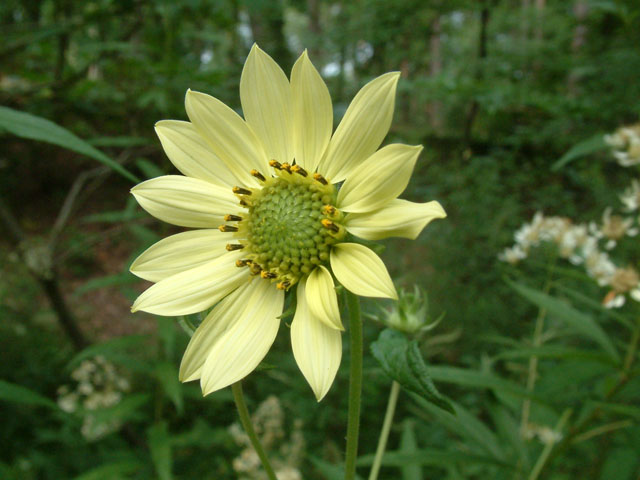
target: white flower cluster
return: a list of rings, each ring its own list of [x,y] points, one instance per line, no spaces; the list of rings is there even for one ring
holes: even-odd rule
[[[591,222],[588,226],[584,224],[574,224],[570,219],[563,217],[545,217],[541,212],[537,212],[531,222],[523,225],[514,235],[515,241],[514,245],[506,249],[498,255],[499,260],[515,264],[528,257],[531,250],[543,243],[551,243],[557,247],[558,255],[575,265],[582,265],[590,277],[597,281],[598,285],[610,288],[602,303],[609,308],[617,308],[624,305],[627,293],[633,300],[640,302],[640,274],[632,267],[619,267],[611,259],[607,250],[613,249],[624,236],[636,236],[639,231],[636,217],[623,217],[612,213],[612,208],[606,208],[601,223]],[[637,211],[637,204],[634,209],[629,198],[640,190],[638,182],[634,182],[621,198],[627,198],[623,202],[629,211]],[[604,243],[604,249],[600,248],[600,242]]]
[[[77,412],[83,416],[83,424],[81,430],[82,435],[89,440],[96,440],[118,429],[121,425],[119,420],[99,421],[92,412],[117,405],[121,400],[124,393],[130,390],[129,381],[118,373],[114,365],[106,360],[103,356],[97,356],[92,359],[85,360],[72,372],[71,377],[77,383],[73,389],[68,385],[64,385],[58,388],[58,406],[67,413]]]
[[[293,429],[287,441],[283,426],[284,422],[284,413],[277,397],[269,396],[258,408],[252,416],[252,423],[264,449],[270,452],[269,456],[278,479],[283,480],[302,480],[302,475],[298,468],[304,454],[304,438],[302,432],[302,421],[296,420],[293,424]],[[258,480],[267,479],[258,456],[252,446],[248,437],[239,424],[235,423],[229,427],[229,432],[239,446],[243,447],[241,454],[233,460],[233,467],[241,480]]]
[[[537,438],[542,444],[547,445],[552,445],[559,442],[563,437],[562,433],[554,430],[548,426],[535,424],[533,423],[528,423],[524,431],[524,438],[529,439]]]
[[[621,166],[626,167],[640,164],[640,123],[631,125],[618,128],[614,133],[605,135],[604,140],[613,149],[613,155]]]

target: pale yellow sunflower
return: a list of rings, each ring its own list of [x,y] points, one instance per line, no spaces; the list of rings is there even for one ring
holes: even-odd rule
[[[348,234],[372,241],[394,236],[414,239],[431,220],[447,216],[436,201],[421,204],[398,199],[408,182],[422,146],[391,144],[379,149],[392,121],[398,72],[387,73],[369,82],[357,93],[332,136],[333,108],[327,87],[304,51],[293,67],[290,81],[271,57],[254,45],[245,63],[240,82],[240,96],[244,118],[216,98],[189,90],[186,96],[186,109],[190,122],[170,120],[158,122],[155,129],[170,160],[183,175],[168,175],[144,181],[131,191],[146,212],[173,225],[196,228],[161,240],[139,256],[131,266],[131,273],[156,283],[139,296],[131,309],[167,316],[187,315],[214,307],[195,331],[180,365],[180,381],[200,380],[205,395],[229,385],[247,376],[267,354],[279,329],[286,292],[296,287],[297,306],[291,326],[291,340],[295,360],[319,401],[329,390],[341,361],[343,330],[333,278],[357,296],[396,298],[396,291],[382,260],[370,249],[350,239]]]

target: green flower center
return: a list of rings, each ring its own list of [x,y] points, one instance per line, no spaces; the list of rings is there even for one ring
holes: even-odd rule
[[[266,178],[254,169],[251,173],[262,182],[262,188],[250,189],[234,187],[233,191],[239,196],[240,202],[248,211],[242,216],[226,215],[225,220],[239,223],[235,225],[222,225],[219,230],[234,232],[240,243],[227,245],[228,250],[244,249],[247,257],[237,262],[238,267],[248,267],[251,274],[276,282],[278,287],[286,290],[313,271],[316,266],[328,263],[331,246],[345,238],[345,229],[339,222],[343,216],[335,207],[337,193],[334,186],[318,174],[310,175],[300,167],[272,161],[271,166],[275,168],[276,176]]]

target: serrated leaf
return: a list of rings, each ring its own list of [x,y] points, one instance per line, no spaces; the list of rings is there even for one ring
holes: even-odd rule
[[[565,165],[578,158],[607,148],[607,145],[604,140],[604,134],[600,133],[575,145],[568,151],[557,161],[552,165],[551,170],[556,171],[565,166]]]
[[[20,385],[2,380],[0,380],[0,400],[26,405],[43,406],[56,410],[60,409],[59,408],[56,403],[49,399],[30,389]]]
[[[409,342],[403,334],[390,329],[385,329],[371,346],[371,351],[373,355],[380,364],[387,375],[406,389],[417,394],[441,408],[455,414],[453,407],[447,399],[438,392],[430,377],[427,367],[421,355],[417,341]]]
[[[507,280],[507,283],[518,293],[536,305],[540,308],[546,309],[547,313],[557,319],[563,322],[576,333],[582,336],[589,338],[595,342],[616,361],[620,361],[620,357],[613,344],[603,329],[595,322],[591,316],[576,309],[567,302],[562,301],[543,292],[533,289],[522,284]]]
[[[0,105],[0,128],[22,138],[47,142],[76,152],[94,159],[135,183],[140,181],[137,177],[105,154],[77,136],[68,130],[47,119],[6,107]]]
[[[170,480],[173,478],[172,473],[172,463],[171,440],[166,422],[162,421],[152,425],[147,431],[147,437],[152,459],[157,473],[160,480]]]

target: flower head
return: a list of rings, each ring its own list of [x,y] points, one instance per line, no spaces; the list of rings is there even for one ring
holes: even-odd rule
[[[391,124],[398,73],[387,73],[366,84],[355,97],[332,136],[333,110],[327,87],[305,53],[295,62],[290,80],[267,54],[254,45],[245,63],[240,82],[240,96],[244,118],[212,96],[188,90],[185,105],[190,122],[161,120],[155,127],[167,156],[184,176],[170,175],[148,180],[131,191],[142,207],[155,217],[175,225],[196,228],[161,240],[143,253],[131,266],[132,273],[156,283],[137,298],[132,308],[161,315],[186,315],[214,307],[197,329],[184,354],[180,370],[181,381],[200,380],[204,395],[242,379],[262,361],[276,337],[286,292],[297,289],[297,307],[291,327],[292,350],[298,365],[319,401],[330,388],[341,360],[341,322],[333,277],[348,290],[361,296],[397,298],[395,288],[381,259],[371,249],[352,241],[348,234],[371,241],[396,236],[414,239],[431,220],[447,216],[437,201],[420,204],[398,199],[407,184],[422,147],[394,144],[379,148]]]

